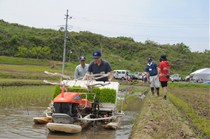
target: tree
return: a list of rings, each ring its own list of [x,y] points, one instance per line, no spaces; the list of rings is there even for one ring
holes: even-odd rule
[[[15,56],[20,57],[27,57],[28,55],[28,49],[24,46],[19,46],[18,49],[17,54],[16,52]]]
[[[30,53],[33,58],[37,58],[38,59],[41,52],[41,46],[36,46],[38,47],[32,47],[34,48],[30,49]]]
[[[177,47],[178,51],[183,54],[190,53],[191,52],[188,46],[187,47],[184,43],[180,43],[180,45],[178,42]]]
[[[50,56],[51,50],[50,48],[46,46],[43,47],[39,46],[35,46],[37,47],[32,47],[34,48],[30,49],[30,53],[33,58],[35,58],[39,59],[40,58],[44,58],[48,57],[49,54]]]
[[[41,58],[49,58],[50,53],[51,55],[51,49],[47,46],[45,46],[41,48]]]

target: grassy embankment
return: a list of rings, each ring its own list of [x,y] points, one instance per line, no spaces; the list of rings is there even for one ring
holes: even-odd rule
[[[25,85],[34,84],[43,84],[42,80],[46,79],[49,80],[59,80],[59,77],[51,77],[48,75],[44,74],[44,71],[54,72],[61,73],[62,66],[62,62],[56,61],[43,60],[37,59],[21,58],[2,56],[0,56],[0,85],[5,85],[3,86],[15,84],[16,85],[27,84]],[[67,63],[65,65],[65,70],[64,74],[69,75],[73,78],[73,74],[75,66],[75,64],[71,64]]]
[[[146,98],[143,108],[133,127],[133,130],[131,138],[136,139],[142,138],[148,139],[153,138],[157,139],[168,138],[210,138],[209,134],[210,130],[209,108],[209,85],[187,84],[170,84],[169,89],[168,100],[163,100],[161,95],[160,97],[153,96],[149,93]]]

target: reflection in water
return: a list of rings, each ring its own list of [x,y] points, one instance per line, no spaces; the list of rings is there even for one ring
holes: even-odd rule
[[[43,108],[30,108],[34,110],[29,111],[14,109],[1,109],[0,112],[0,120],[1,124],[0,129],[0,138],[10,139],[13,138],[19,139],[38,138],[44,138],[48,132],[45,128],[45,126],[41,129],[35,130],[37,129],[33,129],[33,123],[32,119],[34,115],[36,115],[40,113],[40,110],[43,110]]]
[[[132,126],[137,115],[137,112],[126,112],[124,117],[122,119],[121,126],[119,129],[115,130],[106,130],[100,127],[96,126],[91,126],[86,129],[84,129],[81,133],[77,134],[62,134],[64,133],[55,134],[49,133],[48,129],[43,125],[35,125],[32,120],[33,118],[38,116],[42,114],[42,113],[45,109],[45,107],[29,107],[28,110],[12,109],[1,109],[0,112],[0,124],[1,122],[0,131],[0,138],[9,139],[13,138],[18,139],[47,139],[45,138],[52,139],[68,139],[72,138],[77,139],[105,139],[103,138],[110,139],[124,139],[129,138],[131,132]]]

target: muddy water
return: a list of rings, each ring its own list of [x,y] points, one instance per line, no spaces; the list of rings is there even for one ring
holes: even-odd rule
[[[19,108],[20,109],[1,109],[0,112],[0,139],[36,139],[68,139],[72,138],[73,139],[128,139],[135,119],[137,115],[137,112],[125,112],[125,116],[122,119],[121,127],[117,130],[106,130],[102,128],[94,126],[93,127],[91,126],[81,132],[82,133],[76,134],[55,134],[49,133],[49,132],[45,126],[46,125],[35,125],[32,120],[33,118],[38,116],[42,114],[46,107],[36,107],[32,106],[34,107],[29,107],[23,110]]]

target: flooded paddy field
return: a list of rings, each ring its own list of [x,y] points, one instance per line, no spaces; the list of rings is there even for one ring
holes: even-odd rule
[[[0,124],[1,122],[0,131],[0,138],[9,139],[13,138],[20,139],[47,139],[45,138],[52,139],[65,139],[69,138],[80,139],[100,138],[101,139],[105,138],[110,139],[124,139],[129,138],[133,124],[138,113],[136,112],[126,112],[124,117],[122,119],[121,127],[117,130],[106,130],[102,128],[99,126],[92,126],[88,127],[81,132],[82,133],[74,134],[69,134],[59,133],[57,134],[53,133],[49,133],[48,129],[47,129],[45,124],[39,124],[41,125],[35,124],[33,122],[33,117],[35,117],[41,114],[45,109],[45,107],[29,107],[30,110],[10,109],[1,109],[0,112]]]
[[[41,116],[46,109],[52,97],[52,92],[54,91],[54,87],[50,86],[35,86],[37,87],[30,86],[25,87],[6,87],[0,88],[0,124],[1,122],[0,131],[0,138],[9,139],[13,138],[20,139],[65,139],[69,138],[80,139],[88,139],[93,138],[98,139],[98,138],[102,139],[106,138],[107,139],[124,139],[129,138],[135,120],[137,115],[138,115],[138,111],[125,111],[125,116],[122,117],[121,125],[119,129],[115,130],[106,130],[101,127],[96,125],[90,126],[82,130],[82,132],[77,134],[69,134],[59,133],[57,134],[49,132],[45,124],[41,125],[34,124],[33,117]]]

